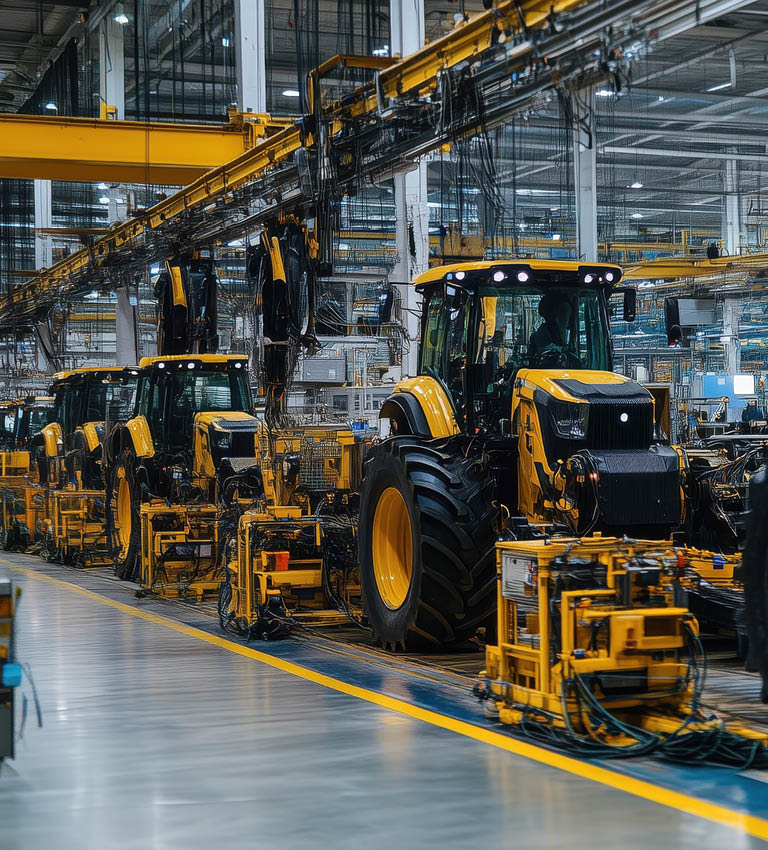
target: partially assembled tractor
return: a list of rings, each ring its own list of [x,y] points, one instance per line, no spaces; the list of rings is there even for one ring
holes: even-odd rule
[[[4,403],[0,409],[2,429],[0,433],[0,500],[0,542],[5,550],[27,549],[39,536],[41,522],[45,515],[45,501],[43,489],[39,486],[39,476],[35,456],[42,444],[42,430],[51,420],[53,413],[53,398],[31,396],[12,402]]]
[[[47,517],[42,550],[48,558],[82,566],[102,565],[111,562],[107,546],[104,489],[102,474],[102,446],[105,432],[109,427],[107,410],[114,412],[134,395],[136,371],[113,368],[85,367],[55,374],[52,386],[54,405],[51,422],[42,429],[43,443],[37,453],[40,483],[47,489]]]
[[[206,592],[217,591],[222,578],[222,536],[227,512],[250,503],[261,480],[258,469],[254,469],[258,421],[253,417],[246,356],[216,354],[215,274],[209,262],[195,256],[170,258],[156,285],[159,307],[158,356],[143,358],[135,371],[138,383],[130,414],[112,428],[105,441],[105,471],[109,544],[116,574],[124,580],[138,581],[145,590],[169,596],[202,598]]]

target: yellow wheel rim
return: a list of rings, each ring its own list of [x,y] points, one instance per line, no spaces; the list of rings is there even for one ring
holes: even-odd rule
[[[123,474],[119,480],[117,500],[118,530],[118,538],[121,545],[120,557],[124,557],[127,553],[130,545],[132,519],[130,486]]]
[[[402,606],[406,599],[411,583],[413,568],[413,550],[411,521],[404,498],[398,489],[390,487],[383,491],[376,506],[373,522],[372,535],[372,556],[375,579],[381,599],[389,609],[394,610]]]

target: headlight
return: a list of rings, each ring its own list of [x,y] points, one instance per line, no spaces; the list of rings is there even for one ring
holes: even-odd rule
[[[552,414],[555,431],[560,437],[568,439],[581,440],[585,439],[587,435],[589,405],[580,403],[555,402],[552,408]]]
[[[226,432],[218,432],[215,437],[215,442],[216,446],[220,449],[227,449],[231,448],[232,441],[230,433]]]

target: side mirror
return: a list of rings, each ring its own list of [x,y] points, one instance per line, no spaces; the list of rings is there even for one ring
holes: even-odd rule
[[[669,346],[678,345],[682,339],[682,329],[680,324],[679,305],[677,298],[665,298],[665,321],[667,338]]]
[[[623,321],[630,323],[635,321],[636,317],[636,309],[637,293],[635,288],[623,288]]]

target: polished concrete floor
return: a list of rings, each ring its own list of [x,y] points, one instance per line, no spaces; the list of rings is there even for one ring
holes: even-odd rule
[[[557,770],[346,695],[124,612],[51,583],[7,569],[0,562],[0,576],[8,574],[25,588],[19,615],[20,654],[32,667],[44,710],[44,729],[29,721],[15,759],[0,766],[0,850],[164,850],[168,848],[354,848],[398,850],[421,848],[685,848],[741,848],[763,846],[761,842],[737,831]]]

